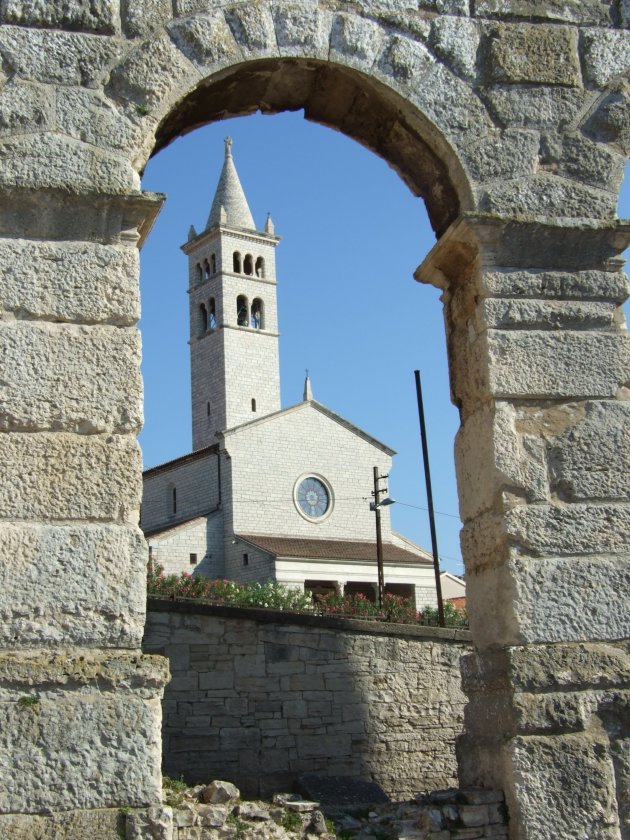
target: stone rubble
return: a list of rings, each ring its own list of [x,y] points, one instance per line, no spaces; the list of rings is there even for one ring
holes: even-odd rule
[[[502,792],[479,789],[458,790],[450,789],[419,795],[412,800],[371,805],[348,805],[326,808],[327,816],[319,809],[319,802],[302,799],[298,794],[282,793],[274,795],[272,802],[258,801],[241,801],[238,789],[232,783],[215,780],[209,785],[200,785],[178,792],[167,791],[164,797],[173,810],[173,840],[501,840],[508,837],[506,812]]]

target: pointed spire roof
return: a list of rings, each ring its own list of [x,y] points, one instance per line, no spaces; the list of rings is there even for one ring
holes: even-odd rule
[[[220,224],[226,224],[232,227],[257,230],[233,161],[231,149],[232,141],[231,137],[225,137],[225,159],[206,226],[206,231]]]
[[[308,370],[306,370],[306,376],[304,385],[303,400],[304,402],[313,400],[313,395],[312,391],[311,382],[309,376]]]

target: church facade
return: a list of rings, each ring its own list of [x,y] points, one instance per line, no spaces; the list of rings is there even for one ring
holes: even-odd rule
[[[293,587],[373,595],[377,585],[375,514],[370,508],[374,466],[382,477],[390,472],[394,451],[314,399],[307,376],[302,403],[281,409],[276,292],[275,249],[279,241],[269,216],[262,230],[257,230],[236,170],[228,137],[224,164],[205,229],[199,235],[192,226],[183,249],[189,260],[189,285],[193,452],[145,471],[141,522],[153,561],[170,573],[184,572],[245,582],[275,580]],[[432,559],[426,551],[392,530],[387,506],[381,512],[386,591],[415,597],[417,607],[436,604]]]

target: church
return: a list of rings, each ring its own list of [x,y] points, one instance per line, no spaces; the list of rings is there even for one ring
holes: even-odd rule
[[[394,450],[314,399],[307,374],[302,402],[282,409],[280,401],[279,338],[276,287],[275,251],[280,239],[269,214],[262,230],[257,230],[234,163],[230,138],[226,138],[224,163],[205,228],[200,234],[191,226],[183,251],[188,258],[193,452],[144,471],[141,522],[153,563],[161,565],[167,573],[189,573],[244,582],[273,580],[312,592],[362,593],[373,599],[377,588],[377,553],[373,502],[374,472],[385,478],[390,472]],[[417,608],[436,604],[434,574],[431,554],[392,530],[387,505],[380,510],[386,592],[415,598]]]

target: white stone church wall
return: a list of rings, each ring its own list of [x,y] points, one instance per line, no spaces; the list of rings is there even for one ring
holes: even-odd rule
[[[372,468],[376,465],[383,475],[389,472],[391,461],[389,455],[306,403],[294,410],[225,436],[225,447],[231,456],[233,497],[233,524],[236,534],[269,534],[318,539],[350,539],[371,541],[375,539],[374,514],[369,509],[373,484]],[[293,500],[294,486],[300,477],[310,473],[323,476],[332,486],[334,497],[334,508],[330,516],[317,523],[309,522],[299,514]],[[382,512],[383,538],[388,539],[390,532],[389,512],[385,507]]]
[[[149,538],[148,541],[153,562],[162,566],[166,574],[179,574],[183,572],[213,578],[224,577],[223,548],[223,514],[219,511],[208,517],[201,517]]]
[[[161,469],[155,473],[144,476],[143,497],[141,512],[141,526],[145,532],[175,524],[206,513],[216,507],[219,501],[217,454],[213,451],[192,460]],[[177,507],[174,513],[172,504],[172,491],[174,487],[177,492]]]

